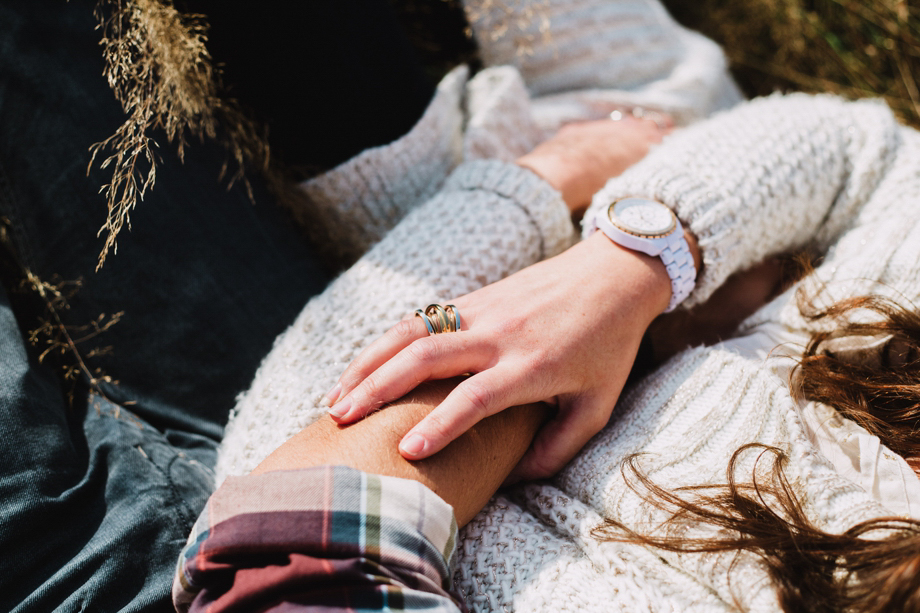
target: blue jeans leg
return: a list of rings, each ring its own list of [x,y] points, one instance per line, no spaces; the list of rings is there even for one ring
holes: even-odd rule
[[[212,487],[209,463],[213,460],[215,441],[199,435],[183,434],[182,446],[128,411],[94,395],[70,407],[63,398],[56,373],[29,358],[4,292],[0,289],[0,500],[4,501],[0,525],[0,611],[170,611],[169,589],[176,556]]]
[[[226,155],[219,148],[193,140],[183,164],[162,137],[156,186],[132,216],[133,227],[119,238],[119,249],[98,273],[93,272],[102,240],[95,235],[107,215],[99,187],[107,181],[111,170],[86,171],[90,145],[112,135],[125,116],[105,83],[92,0],[4,0],[0,5],[0,214],[9,221],[18,262],[43,279],[83,280],[63,316],[65,325],[82,326],[105,314],[124,311],[121,321],[103,334],[80,345],[84,354],[109,345],[112,351],[89,362],[114,380],[94,395],[80,381],[74,406],[69,408],[55,374],[36,362],[5,292],[0,307],[0,611],[114,611],[169,610],[169,579],[181,544],[210,490],[209,466],[235,396],[246,387],[275,337],[293,320],[306,301],[325,286],[328,277],[310,246],[256,180],[254,204],[239,187],[228,190],[216,180]]]
[[[291,322],[308,298],[323,288],[328,278],[310,245],[254,177],[255,203],[250,201],[241,187],[228,190],[217,179],[227,155],[218,147],[192,139],[183,164],[161,134],[156,185],[132,215],[132,228],[119,236],[119,249],[97,274],[94,270],[103,239],[95,235],[106,219],[105,202],[98,189],[110,179],[112,169],[86,171],[90,145],[111,135],[126,117],[105,82],[99,38],[92,12],[94,0],[7,0],[0,5],[0,213],[13,221],[15,246],[22,263],[43,279],[83,280],[65,315],[67,325],[84,325],[102,314],[125,313],[118,325],[82,346],[85,352],[111,345],[112,353],[98,358],[92,363],[120,384],[104,391],[113,401],[132,404],[134,411],[158,427],[171,427],[218,437],[234,397],[245,388],[276,335]]]

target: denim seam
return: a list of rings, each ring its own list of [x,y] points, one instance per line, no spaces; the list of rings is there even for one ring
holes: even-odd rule
[[[178,489],[174,483],[169,470],[174,462],[179,459],[178,455],[173,452],[173,456],[169,461],[165,469],[158,463],[153,460],[149,454],[143,451],[143,444],[138,444],[137,447],[142,453],[149,463],[162,475],[166,483],[169,494],[170,502],[170,507],[180,511],[186,526],[185,532],[190,531],[193,523],[197,517],[196,515],[179,493]],[[161,443],[146,443],[149,445],[161,445],[170,447]]]

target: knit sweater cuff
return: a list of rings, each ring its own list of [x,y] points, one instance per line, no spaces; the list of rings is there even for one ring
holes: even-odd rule
[[[389,144],[368,149],[328,172],[301,184],[312,205],[309,223],[321,226],[318,233],[327,243],[332,243],[342,264],[351,263],[389,232],[412,208],[433,196],[460,159],[462,143],[461,130],[463,117],[460,106],[469,69],[459,66],[443,78],[423,116],[408,133]]]
[[[611,181],[595,196],[594,201],[585,219],[590,219],[602,205],[629,196],[641,196],[662,202],[675,212],[683,225],[696,237],[704,264],[698,274],[695,290],[682,304],[687,308],[706,301],[731,272],[732,259],[724,256],[735,248],[731,243],[733,236],[725,230],[736,222],[733,213],[726,214],[717,219],[703,214],[720,204],[720,195],[715,193],[711,186],[689,174],[675,174],[669,169],[651,169],[649,173],[634,173],[620,180]],[[586,222],[586,235],[589,226]]]
[[[541,260],[557,254],[571,246],[577,238],[577,233],[560,193],[533,172],[511,163],[493,160],[481,160],[462,164],[451,176],[444,187],[445,191],[490,191],[500,197],[511,201],[523,210],[539,234]]]
[[[611,201],[628,195],[655,198],[670,207],[697,238],[704,263],[695,290],[683,305],[690,307],[705,301],[732,273],[743,270],[773,254],[794,251],[807,246],[825,246],[851,222],[889,163],[897,142],[897,125],[887,108],[875,103],[848,103],[836,97],[793,95],[758,99],[720,116],[718,120],[700,123],[672,135],[662,147],[610,182],[596,195],[586,219]]]

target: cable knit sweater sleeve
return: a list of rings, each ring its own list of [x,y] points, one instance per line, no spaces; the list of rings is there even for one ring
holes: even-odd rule
[[[462,164],[449,178],[440,192],[407,215],[393,230],[323,292],[308,303],[291,326],[279,336],[257,372],[249,390],[241,395],[228,423],[216,466],[218,484],[227,476],[249,472],[274,449],[327,411],[319,402],[345,367],[363,348],[417,307],[466,294],[563,250],[572,243],[575,233],[568,211],[557,192],[535,174],[516,165],[495,161],[479,161]]]
[[[815,244],[824,249],[851,222],[890,164],[899,141],[898,126],[887,106],[873,101],[850,103],[831,96],[790,95],[760,99],[674,134],[668,142],[620,177],[610,181],[595,197],[586,219],[615,199],[630,195],[650,197],[669,205],[698,238],[704,265],[693,293],[684,304],[689,307],[704,301],[734,272],[744,269],[770,255]]]

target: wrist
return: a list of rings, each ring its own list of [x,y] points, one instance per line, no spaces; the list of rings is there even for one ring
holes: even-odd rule
[[[685,239],[694,262],[697,277],[698,279],[703,265],[702,258],[697,239],[695,236],[686,225],[683,226],[684,232],[684,239]]]
[[[519,166],[529,170],[538,176],[559,192],[568,209],[574,213],[585,209],[590,200],[590,193],[586,196],[577,179],[577,175],[572,171],[568,162],[559,156],[546,154],[530,153],[517,159],[515,163]]]
[[[670,278],[661,259],[622,246],[612,241],[601,232],[597,232],[573,248],[581,250],[592,263],[592,277],[590,282],[603,285],[605,294],[614,292],[628,296],[634,314],[640,318],[643,331],[657,315],[665,311],[669,303],[672,291]]]
[[[692,293],[702,261],[695,237],[683,226],[673,211],[661,202],[647,198],[630,196],[616,199],[592,216],[586,226],[589,236],[596,231],[625,249],[650,256],[660,261],[670,281],[671,293],[669,302],[664,312],[671,312]]]

